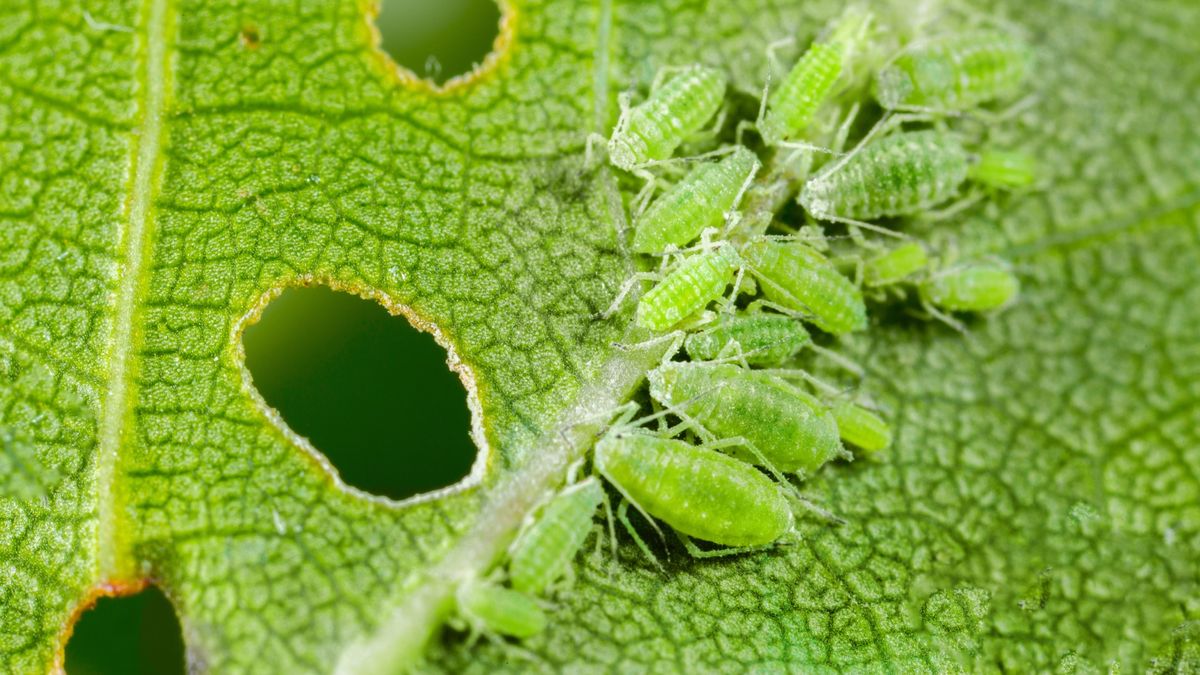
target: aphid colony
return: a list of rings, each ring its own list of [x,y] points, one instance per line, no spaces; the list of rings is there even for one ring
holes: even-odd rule
[[[669,529],[695,557],[726,555],[773,545],[796,534],[797,507],[834,521],[838,519],[803,498],[792,479],[804,480],[835,458],[852,458],[846,444],[870,455],[888,448],[892,428],[855,386],[839,387],[817,377],[800,365],[815,356],[837,371],[862,376],[858,366],[826,345],[840,336],[868,329],[868,303],[913,297],[922,314],[963,330],[956,313],[997,311],[1015,300],[1019,282],[1002,260],[955,260],[878,219],[942,217],[997,191],[1032,185],[1036,167],[1024,154],[981,146],[951,123],[1018,95],[1030,63],[1029,50],[1015,34],[988,29],[921,37],[897,49],[871,12],[852,6],[802,53],[772,91],[768,80],[757,119],[738,124],[738,142],[692,157],[674,157],[699,135],[717,139],[720,127],[704,132],[725,105],[727,76],[718,69],[697,65],[663,71],[637,106],[622,96],[620,117],[607,143],[609,162],[645,183],[633,205],[632,248],[648,265],[623,286],[606,315],[614,315],[632,292],[653,281],[638,297],[633,321],[652,340],[670,344],[663,362],[647,374],[651,413],[637,420],[638,404],[630,402],[608,422],[590,457],[591,476],[571,482],[533,514],[509,551],[506,570],[489,581],[469,580],[459,587],[457,612],[475,632],[524,638],[542,631],[547,619],[537,597],[557,588],[589,534],[596,511],[604,507],[612,537],[614,514],[648,558],[658,562],[627,516],[631,505],[659,535]],[[862,101],[869,94],[884,114],[849,152],[841,151]],[[799,228],[778,221],[778,213],[793,198],[808,216]],[[758,144],[739,142],[747,126],[757,130]]]

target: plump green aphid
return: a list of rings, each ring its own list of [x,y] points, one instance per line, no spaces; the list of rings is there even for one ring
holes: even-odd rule
[[[610,161],[623,170],[631,170],[651,162],[670,158],[681,143],[702,128],[722,105],[726,87],[726,77],[722,71],[701,66],[692,66],[681,71],[653,90],[647,99],[638,105],[624,110],[608,143]]]
[[[786,472],[799,471],[812,472],[843,451],[833,415],[819,400],[778,377],[759,371],[749,370],[733,364],[676,362],[663,364],[649,373],[650,393],[654,399],[694,420],[719,439],[740,439],[751,446],[734,450],[737,456],[755,464],[766,462],[776,470]]]
[[[867,321],[865,302],[860,290],[820,253],[799,242],[780,242],[763,239],[750,242],[740,252],[748,271],[758,280],[765,297],[786,309],[804,314],[805,318],[827,332],[837,335],[864,329]]]
[[[876,288],[895,284],[908,278],[927,267],[929,263],[928,255],[923,245],[916,242],[908,242],[895,247],[866,261],[863,266],[863,281],[867,286]]]
[[[741,356],[750,365],[765,366],[778,365],[796,354],[807,345],[811,344],[811,336],[801,323],[788,316],[765,313],[748,313],[722,316],[715,325],[688,336],[685,342],[685,348],[690,358],[696,361],[708,361],[727,356]]]
[[[890,446],[892,439],[891,427],[880,417],[870,410],[849,401],[844,401],[834,405],[832,409],[841,439],[869,452],[878,452]]]
[[[772,145],[794,138],[810,126],[818,109],[830,96],[838,85],[848,60],[859,46],[872,19],[870,12],[859,7],[851,7],[846,10],[833,28],[828,38],[819,40],[810,46],[768,98],[765,113],[759,125],[760,133],[767,144]]]
[[[644,513],[664,522],[682,534],[726,546],[744,547],[770,544],[792,529],[794,518],[789,504],[778,486],[770,479],[752,466],[708,448],[694,446],[686,442],[637,432],[608,434],[598,442],[594,451],[594,463],[597,471]]]
[[[672,269],[666,276],[640,298],[636,312],[636,325],[642,328],[658,331],[666,330],[700,310],[721,296],[734,277],[735,272],[742,263],[733,245],[722,243],[716,247],[704,250],[686,258]]]
[[[547,622],[546,615],[533,598],[523,593],[482,581],[468,581],[460,585],[456,595],[458,612],[474,631],[503,635],[523,639],[537,634],[544,630]]]
[[[919,294],[923,302],[936,308],[951,311],[983,312],[1001,308],[1010,303],[1018,293],[1019,283],[1015,275],[1005,266],[995,263],[982,262],[955,265],[931,275],[918,286]]]
[[[596,479],[588,478],[565,489],[557,495],[544,507],[534,523],[524,531],[515,543],[510,555],[509,570],[510,583],[516,591],[538,595],[563,575],[588,536],[593,515],[604,499],[603,489]]]
[[[760,166],[757,156],[743,146],[738,146],[720,162],[699,164],[679,182],[649,206],[636,222],[632,250],[641,253],[661,253],[670,245],[682,247],[696,238],[704,229],[719,226],[734,207]]]
[[[993,30],[981,30],[950,35],[910,45],[876,74],[875,97],[885,109],[949,111],[963,111],[991,101],[1008,98],[1018,93],[1030,66],[1031,54],[1027,45],[1013,35]]]
[[[1034,158],[1024,153],[1011,151],[987,150],[975,157],[969,169],[969,178],[985,185],[1006,189],[1016,189],[1032,185],[1037,177],[1037,164]]]

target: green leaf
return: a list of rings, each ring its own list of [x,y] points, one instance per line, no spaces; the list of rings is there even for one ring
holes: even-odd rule
[[[441,92],[398,74],[373,45],[368,2],[92,2],[68,5],[14,1],[0,5],[0,426],[30,438],[45,498],[29,498],[6,476],[0,487],[0,665],[11,672],[45,672],[56,659],[75,613],[93,597],[156,582],[180,612],[192,664],[201,671],[296,672],[413,663],[436,669],[949,670],[1197,670],[1200,608],[1200,336],[1200,132],[1196,131],[1200,9],[1187,0],[1131,4],[1007,1],[996,11],[1027,31],[1038,50],[1034,108],[997,130],[994,140],[1034,152],[1049,176],[1046,190],[999,202],[931,234],[968,252],[1000,254],[1016,263],[1025,290],[1016,308],[962,335],[889,317],[845,346],[869,369],[869,385],[893,411],[898,441],[882,458],[827,468],[805,489],[850,522],[842,528],[807,522],[802,545],[715,562],[673,557],[662,575],[624,546],[619,567],[581,555],[576,587],[558,598],[550,629],[519,648],[437,637],[457,575],[486,572],[533,503],[561,480],[602,413],[626,398],[653,352],[612,350],[628,317],[595,321],[633,265],[615,236],[624,223],[612,173],[584,163],[585,137],[612,122],[617,91],[651,78],[660,65],[702,61],[728,68],[748,100],[758,93],[766,44],[793,32],[809,37],[840,4],[771,1],[517,2],[508,11],[497,53],[476,76]],[[240,328],[279,287],[318,281],[372,296],[436,330],[475,389],[483,486],[401,505],[346,491],[319,457],[265,409],[240,369]]]

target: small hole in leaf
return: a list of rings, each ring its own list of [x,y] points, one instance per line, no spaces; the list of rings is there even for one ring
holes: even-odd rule
[[[382,38],[382,47],[395,62],[420,76],[441,84],[453,77],[470,72],[491,51],[499,30],[500,12],[495,0],[383,0],[376,23]]]
[[[247,367],[262,398],[279,413],[292,430],[305,437],[331,461],[345,483],[366,492],[398,500],[458,483],[469,474],[478,452],[470,436],[471,423],[465,388],[456,374],[447,367],[447,352],[427,333],[416,330],[403,316],[394,316],[375,301],[320,286],[287,289],[267,305],[258,323],[246,328],[243,339]]]
[[[240,34],[240,41],[243,47],[253,50],[258,48],[261,43],[262,38],[259,30],[255,25],[249,25],[244,26]]]
[[[107,675],[126,674],[167,675],[185,672],[184,646],[179,622],[171,604],[161,591],[152,586],[134,595],[119,597],[101,597],[94,607],[84,612],[76,624],[66,648],[65,671],[73,675]]]

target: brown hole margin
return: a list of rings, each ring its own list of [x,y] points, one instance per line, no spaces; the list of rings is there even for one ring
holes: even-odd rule
[[[151,585],[151,581],[145,578],[140,579],[117,581],[105,581],[92,586],[73,609],[67,622],[60,633],[50,673],[54,675],[65,675],[65,661],[66,647],[80,618],[89,610],[93,608],[100,599],[132,596],[141,592]]]

